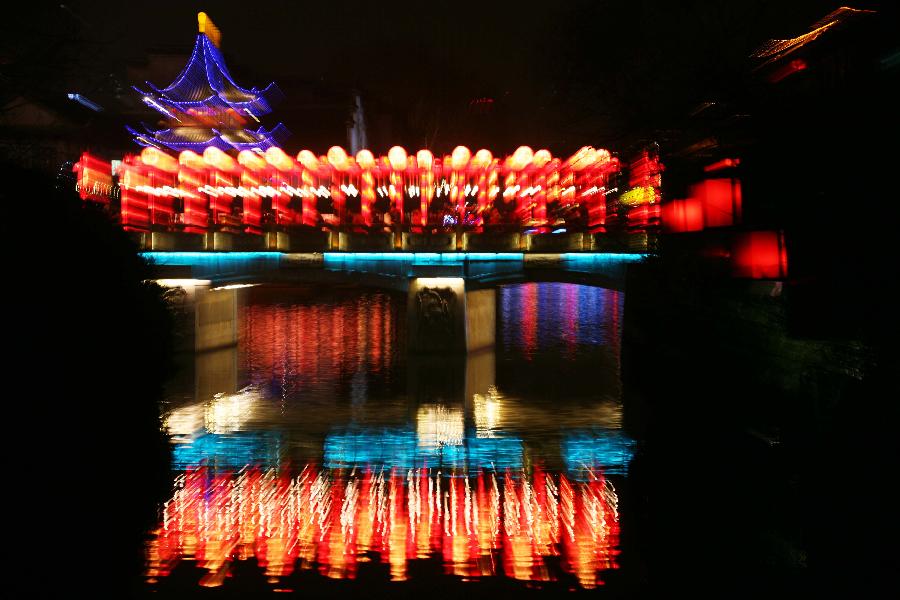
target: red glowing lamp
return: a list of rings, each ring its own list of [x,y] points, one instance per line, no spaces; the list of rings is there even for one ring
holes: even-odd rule
[[[361,168],[366,170],[373,169],[376,164],[375,159],[371,151],[365,149],[359,151],[356,156],[356,161]]]
[[[230,172],[236,168],[236,161],[231,157],[218,148],[212,146],[205,149],[203,153],[203,158],[206,163],[222,171]]]
[[[339,146],[332,146],[327,153],[327,162],[339,171],[346,171],[350,166],[349,159],[344,149]]]
[[[523,170],[530,164],[531,164],[534,157],[534,154],[531,148],[527,146],[519,146],[510,159],[510,165],[515,170]]]
[[[177,173],[179,166],[178,161],[174,158],[154,147],[145,147],[141,153],[141,160],[144,165],[152,167],[168,173]]]
[[[407,152],[402,146],[393,146],[388,153],[388,158],[391,168],[396,171],[404,171],[407,167]]]
[[[755,231],[735,234],[732,243],[732,268],[734,276],[755,279],[784,279],[787,275],[787,254],[782,233],[777,231]]]
[[[461,171],[465,169],[469,162],[471,155],[470,150],[464,146],[457,146],[453,151],[451,155],[451,165],[454,170]]]

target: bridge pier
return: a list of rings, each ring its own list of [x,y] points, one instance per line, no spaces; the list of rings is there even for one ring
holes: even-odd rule
[[[458,277],[419,277],[410,280],[407,309],[409,349],[413,352],[428,354],[439,354],[468,353],[495,346],[496,294],[495,289],[466,290],[464,278]]]
[[[200,352],[236,346],[238,342],[237,295],[237,290],[231,289],[214,290],[203,288],[196,291],[195,316],[195,351]]]

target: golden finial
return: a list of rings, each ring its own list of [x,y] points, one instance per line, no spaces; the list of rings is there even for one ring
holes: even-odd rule
[[[220,47],[220,43],[221,35],[220,31],[204,11],[203,12],[198,13],[198,20],[199,32],[206,35],[209,39],[216,47]]]

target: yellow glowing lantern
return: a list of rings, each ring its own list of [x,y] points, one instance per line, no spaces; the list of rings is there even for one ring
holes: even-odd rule
[[[493,159],[492,153],[486,149],[482,149],[477,151],[472,161],[473,165],[481,168],[487,168],[491,163]]]
[[[259,171],[266,167],[267,164],[265,160],[255,153],[248,150],[244,150],[239,153],[237,159],[239,164],[250,170]]]
[[[279,148],[275,147],[267,148],[265,155],[265,160],[273,166],[282,171],[288,171],[292,169],[294,165],[293,160]]]
[[[319,167],[319,162],[317,157],[310,150],[301,150],[297,156],[297,161],[305,168],[311,171],[316,171]]]
[[[174,158],[154,147],[145,147],[141,154],[141,160],[143,164],[170,173],[176,173],[178,170],[178,161]]]
[[[428,149],[423,149],[417,152],[416,157],[417,163],[420,170],[420,204],[419,208],[420,212],[420,222],[424,227],[427,223],[428,209],[434,190],[433,186],[434,176],[432,169],[434,162],[433,154]]]
[[[302,224],[313,226],[317,223],[316,199],[312,193],[304,193],[302,201]],[[313,172],[302,162],[298,155],[298,160],[304,167],[301,172],[301,182],[303,190],[307,192],[311,190],[314,186],[315,181]]]
[[[203,158],[206,163],[222,171],[233,171],[236,167],[236,161],[224,152],[216,147],[210,146],[203,151]]]
[[[599,149],[594,152],[594,163],[606,164],[611,161],[611,156],[608,150],[603,149]]]
[[[426,149],[422,149],[417,152],[416,157],[417,163],[419,168],[423,170],[430,170],[433,165],[433,156],[431,152]]]
[[[643,186],[630,189],[623,193],[619,197],[619,202],[626,206],[638,206],[644,204],[653,204],[656,200],[656,190],[650,186]]]
[[[470,150],[464,146],[457,146],[453,151],[451,155],[451,165],[454,170],[460,171],[466,168],[471,156]]]
[[[327,153],[327,162],[339,171],[346,171],[350,166],[347,154],[343,148],[339,146],[332,146]]]
[[[552,156],[550,152],[546,149],[542,149],[534,153],[532,162],[537,168],[541,168],[545,165],[552,160]]]
[[[578,150],[567,162],[568,164],[573,170],[580,171],[592,165],[594,161],[595,151],[593,147],[585,146]]]
[[[359,151],[356,156],[356,161],[362,169],[367,170],[371,169],[375,167],[375,160],[373,155],[371,151],[365,149]]]
[[[407,168],[407,153],[405,149],[399,146],[393,146],[388,153],[388,159],[393,170],[402,171]]]
[[[520,146],[512,155],[510,163],[514,170],[523,170],[532,162],[534,155],[532,149],[527,146]]]
[[[372,224],[372,219],[371,212],[375,197],[375,177],[370,167],[363,167],[363,171],[360,177],[360,181],[361,187],[360,192],[361,208],[361,214],[364,222],[367,226]],[[370,152],[368,156],[372,158],[372,166],[374,166],[374,159]],[[356,156],[359,163],[359,155],[363,152],[369,151],[362,151]]]
[[[190,150],[180,152],[178,161],[180,165],[186,166],[197,170],[205,168],[206,164],[201,156]]]

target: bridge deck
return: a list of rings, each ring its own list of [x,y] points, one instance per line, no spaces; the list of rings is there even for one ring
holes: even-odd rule
[[[406,290],[410,280],[419,277],[456,277],[464,279],[468,288],[487,287],[524,281],[569,281],[623,290],[627,265],[643,260],[647,254],[582,253],[540,254],[518,253],[340,253],[218,252],[147,252],[142,255],[156,265],[159,275],[209,280],[218,284],[242,281],[277,282],[353,282],[367,286]]]

